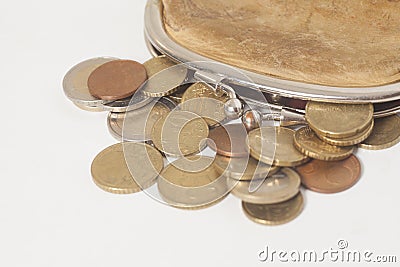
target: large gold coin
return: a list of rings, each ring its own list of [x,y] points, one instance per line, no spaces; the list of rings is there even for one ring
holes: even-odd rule
[[[289,168],[282,168],[279,172],[268,177],[265,180],[254,192],[250,192],[250,181],[238,181],[227,177],[227,183],[229,188],[233,188],[231,193],[243,201],[248,203],[261,204],[273,204],[282,202],[290,199],[296,195],[299,191],[301,183],[301,179],[297,172]]]
[[[220,91],[216,92],[208,85],[204,83],[195,83],[186,90],[182,97],[182,101],[181,106],[182,110],[189,111],[195,113],[204,118],[209,126],[214,126],[226,119],[224,104],[230,99],[225,93]]]
[[[244,181],[250,181],[254,179],[263,179],[268,176],[275,174],[280,168],[276,166],[272,166],[258,161],[252,157],[238,158],[231,158],[217,155],[214,162],[215,167],[220,174],[232,179]]]
[[[208,126],[204,120],[195,114],[187,111],[171,111],[166,117],[162,118],[156,122],[152,131],[152,140],[156,148],[168,155],[179,157],[195,154],[204,149],[206,145],[206,140],[208,136],[209,132]]]
[[[91,172],[94,182],[102,189],[108,192],[119,194],[129,194],[138,192],[153,185],[156,181],[156,179],[163,167],[163,157],[156,149],[148,145],[140,143],[118,143],[107,148],[98,154],[94,160],[91,167]]]
[[[363,131],[359,133],[354,136],[342,138],[337,139],[324,136],[319,136],[323,141],[329,144],[337,146],[350,146],[358,144],[368,138],[372,132],[374,128],[374,120],[372,120],[370,126],[369,126]]]
[[[300,165],[308,161],[308,157],[301,153],[294,147],[293,142],[295,131],[282,127],[262,127],[249,132],[247,140],[251,156],[267,164],[283,167],[291,167]]]
[[[186,80],[188,71],[183,65],[178,65],[167,57],[165,56],[160,56],[149,60],[143,64],[147,72],[148,77],[148,81],[143,85],[143,91],[144,95],[151,97],[160,97],[169,95],[177,91],[182,84]]]
[[[320,136],[325,136],[333,138],[341,138],[350,137],[364,131],[370,124],[373,118],[374,109],[372,104],[347,104],[325,103],[309,101],[306,106],[306,113],[305,117],[311,128]]]
[[[226,179],[220,177],[213,164],[202,170],[197,172],[188,172],[177,167],[177,166],[182,165],[178,162],[186,159],[181,158],[167,166],[162,172],[158,181],[158,187],[161,197],[170,205],[174,207],[186,209],[197,209],[207,207],[226,196],[229,191],[226,183]],[[200,156],[192,156],[187,159],[193,161],[205,162],[199,165],[207,165],[212,159],[208,157]]]
[[[376,119],[374,128],[371,134],[364,142],[359,145],[362,148],[372,150],[376,150],[385,149],[393,146],[400,142],[400,117],[397,115],[393,115],[387,117]]]
[[[332,145],[326,143],[319,139],[312,129],[308,127],[303,127],[296,131],[294,141],[295,147],[300,151],[306,155],[312,158],[327,161],[331,161],[344,159],[348,157],[353,153],[354,147],[351,146],[345,147],[332,146]]]
[[[301,192],[299,192],[295,197],[287,201],[275,204],[254,204],[250,203],[242,202],[242,207],[245,214],[249,219],[257,223],[268,225],[279,225],[287,223],[295,219],[303,210],[304,202]]]

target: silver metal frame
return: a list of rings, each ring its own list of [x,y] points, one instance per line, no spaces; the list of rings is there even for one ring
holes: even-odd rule
[[[145,35],[151,46],[154,54],[158,51],[162,54],[166,55],[175,60],[184,64],[190,69],[203,73],[209,73],[211,77],[220,77],[220,81],[224,83],[259,90],[266,93],[296,99],[343,103],[379,103],[392,101],[400,99],[400,82],[374,87],[352,87],[348,88],[317,85],[279,79],[268,76],[255,73],[235,67],[235,69],[246,75],[252,82],[246,81],[239,77],[237,71],[228,71],[232,68],[219,68],[217,64],[211,64],[207,66],[198,62],[202,62],[221,63],[195,53],[178,44],[168,36],[164,28],[163,21],[163,8],[161,0],[149,0],[146,7],[145,14]]]

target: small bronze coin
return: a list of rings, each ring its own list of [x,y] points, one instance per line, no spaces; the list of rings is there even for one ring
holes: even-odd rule
[[[222,155],[228,157],[245,157],[249,155],[248,149],[246,144],[247,132],[245,128],[241,123],[234,124],[222,125],[210,130],[209,137],[207,141],[208,146],[213,150],[217,152],[217,154]]]
[[[135,93],[138,89],[147,79],[147,75],[145,67],[141,64],[135,61],[129,60],[114,60],[104,64],[95,69],[90,75],[88,79],[88,87],[91,94],[96,97],[105,100],[117,100],[129,97]]]
[[[327,161],[331,161],[340,160],[344,159],[348,157],[353,153],[354,147],[350,146],[344,147],[340,147],[331,145],[319,139],[315,133],[311,128],[307,127],[303,127],[296,131],[294,139],[294,143],[296,148],[301,152],[306,155],[312,158]]]
[[[300,175],[304,186],[313,191],[323,193],[336,193],[344,191],[356,184],[360,177],[361,173],[361,166],[359,161],[355,155],[351,155],[349,158],[339,161],[329,161],[313,160],[306,164],[298,167],[296,169]]]
[[[380,118],[375,120],[375,125],[373,130],[369,137],[363,142],[358,146],[364,149],[375,150],[379,150],[388,148],[393,146],[400,142],[400,117],[397,115],[387,116],[389,117]]]
[[[373,118],[374,109],[372,104],[348,104],[326,103],[310,101],[306,106],[306,112],[305,117],[311,128],[321,136],[325,136],[335,138],[344,138],[353,136],[365,130],[370,124]]]
[[[140,143],[118,143],[105,149],[97,155],[93,161],[91,168],[91,172],[94,183],[107,192],[118,194],[129,194],[138,192],[154,184],[163,167],[163,157],[156,149],[146,144]]]
[[[265,225],[279,225],[287,223],[295,219],[302,212],[304,205],[304,200],[300,191],[295,197],[284,202],[273,204],[254,204],[250,203],[242,202],[242,208],[246,216],[251,220],[257,223]]]

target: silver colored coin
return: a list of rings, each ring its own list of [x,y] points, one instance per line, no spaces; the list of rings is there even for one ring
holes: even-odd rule
[[[235,179],[227,178],[227,183],[229,188],[233,188],[231,193],[243,201],[248,203],[259,204],[273,204],[283,202],[290,199],[295,196],[299,192],[301,183],[301,179],[298,173],[293,170],[289,168],[282,168],[279,172],[266,178],[266,179],[256,191],[250,192],[250,181],[238,181]]]
[[[106,57],[98,57],[100,58],[95,58],[84,61],[76,65],[69,70],[65,76],[63,82],[63,87],[65,95],[73,102],[81,106],[96,107],[100,106],[108,102],[95,97],[90,94],[87,84],[87,80],[90,75],[95,69],[103,64],[111,61],[116,60],[116,58]]]
[[[162,117],[167,115],[175,106],[175,103],[168,99],[162,99],[157,102],[154,101],[141,108],[123,113],[114,112],[110,112],[107,119],[108,128],[111,135],[116,139],[120,141],[134,141],[138,142],[149,141],[151,140],[151,132],[155,122]]]
[[[77,102],[73,102],[74,105],[81,109],[85,111],[94,112],[104,112],[104,108],[103,105],[97,106],[87,106]]]

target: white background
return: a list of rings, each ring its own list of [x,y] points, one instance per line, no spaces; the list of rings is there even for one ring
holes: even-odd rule
[[[142,62],[150,58],[143,39],[143,19],[145,0],[88,1],[10,1],[0,0],[0,87],[2,116],[0,124],[0,266],[189,266],[268,266],[257,259],[258,252],[267,244],[273,249],[297,250],[312,249],[320,251],[336,247],[338,239],[347,239],[351,249],[370,250],[380,254],[400,255],[399,165],[400,145],[388,150],[375,152],[361,151],[357,153],[363,163],[363,174],[359,183],[352,189],[340,194],[328,195],[306,192],[306,207],[300,217],[287,225],[272,227],[258,225],[248,220],[241,211],[240,201],[231,196],[217,206],[201,211],[182,211],[165,206],[142,194],[123,196],[109,194],[98,189],[90,178],[90,163],[98,152],[115,142],[108,132],[105,113],[89,113],[78,109],[64,96],[61,85],[63,76],[73,65],[91,57],[110,56],[133,59]]]

